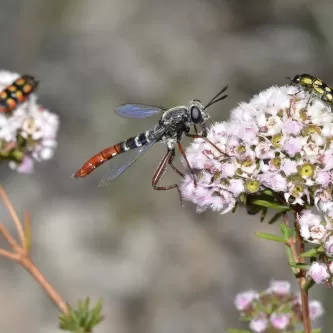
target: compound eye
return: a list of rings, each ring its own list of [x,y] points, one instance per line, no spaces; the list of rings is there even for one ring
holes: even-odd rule
[[[202,119],[202,114],[199,108],[195,106],[194,105],[191,109],[191,118],[194,123],[198,123],[202,122],[203,118]]]

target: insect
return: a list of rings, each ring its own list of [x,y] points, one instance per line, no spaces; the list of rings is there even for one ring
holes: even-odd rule
[[[308,91],[313,95],[319,97],[322,101],[326,103],[330,106],[333,107],[333,93],[332,89],[328,85],[318,78],[315,77],[309,74],[300,74],[302,75],[297,75],[292,79],[288,77],[286,78],[291,81],[291,85],[301,86],[304,90]]]
[[[38,85],[38,81],[35,80],[35,78],[29,75],[23,75],[17,79],[3,90],[0,93],[0,112],[10,112],[14,110],[17,106],[27,100],[32,92],[35,91]]]
[[[193,138],[202,138],[208,142],[220,151],[220,149],[206,138],[207,134],[206,122],[210,119],[206,111],[208,107],[226,98],[228,95],[222,95],[227,89],[227,85],[216,95],[211,100],[205,107],[199,100],[192,100],[188,105],[174,107],[169,109],[160,107],[138,104],[124,104],[117,107],[116,111],[120,116],[130,118],[144,118],[156,115],[160,115],[160,120],[155,126],[147,131],[105,149],[93,156],[77,171],[71,176],[74,178],[81,178],[87,176],[96,168],[107,161],[112,159],[111,164],[109,168],[102,178],[98,186],[103,188],[120,175],[157,142],[164,142],[167,147],[167,153],[161,161],[152,179],[152,185],[155,190],[167,190],[175,188],[179,191],[178,185],[174,184],[166,186],[159,186],[158,184],[166,170],[168,165],[183,178],[183,173],[177,169],[173,163],[176,147],[178,148],[192,174],[195,183],[195,178],[180,141],[183,135]],[[192,124],[195,130],[195,134],[190,133]],[[197,125],[201,128],[201,134],[198,133]],[[122,155],[124,159],[120,158]]]

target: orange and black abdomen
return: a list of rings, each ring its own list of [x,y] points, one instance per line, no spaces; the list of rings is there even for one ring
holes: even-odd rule
[[[10,112],[14,110],[18,105],[26,101],[31,93],[37,89],[38,83],[32,76],[28,75],[23,75],[17,79],[10,85],[0,92],[0,112]]]
[[[123,150],[120,143],[115,145],[110,147],[103,150],[89,159],[79,170],[74,173],[72,177],[75,178],[79,178],[84,177],[88,175],[96,168],[105,162],[111,159],[117,155],[123,152]]]

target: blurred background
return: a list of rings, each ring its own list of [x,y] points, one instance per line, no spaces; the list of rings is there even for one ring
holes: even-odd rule
[[[120,103],[135,102],[172,107],[196,98],[206,102],[225,85],[229,83],[228,98],[210,109],[211,117],[217,121],[226,120],[231,109],[269,86],[286,84],[285,77],[307,72],[319,77],[329,84],[333,85],[333,45],[332,22],[333,2],[329,0],[306,1],[302,0],[168,0],[64,0],[54,1],[32,0],[0,0],[0,68],[36,76],[40,81],[38,93],[40,103],[59,116],[61,120],[57,152],[53,160],[37,164],[35,174],[28,176],[8,171],[8,166],[1,168],[1,182],[22,217],[25,210],[31,211],[33,238],[32,257],[42,272],[70,304],[89,295],[93,301],[103,297],[105,319],[95,332],[134,333],[199,333],[224,332],[227,327],[243,328],[233,304],[235,294],[248,289],[264,290],[272,279],[293,279],[282,246],[254,238],[254,231],[277,233],[279,227],[260,224],[257,217],[249,217],[242,208],[235,214],[220,215],[210,212],[196,214],[194,205],[187,203],[181,209],[176,191],[157,192],[151,188],[151,178],[166,150],[163,145],[157,145],[109,187],[98,189],[97,185],[106,168],[102,167],[83,180],[73,180],[69,177],[92,155],[104,148],[150,128],[157,119],[134,120],[117,117],[113,110]],[[4,259],[0,259],[0,331],[4,333],[57,332],[57,310],[35,282],[22,268]],[[328,313],[330,305],[324,294],[324,288],[314,288],[310,297],[323,301]],[[179,177],[169,170],[163,180],[164,185],[179,181]],[[1,204],[1,222],[10,227],[10,217]],[[328,314],[323,323],[317,322],[315,326],[324,326],[323,332],[329,332]]]

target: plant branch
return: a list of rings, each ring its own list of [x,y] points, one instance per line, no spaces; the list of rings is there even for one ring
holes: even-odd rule
[[[59,310],[63,313],[67,315],[69,314],[68,308],[66,303],[63,299],[54,288],[46,279],[44,276],[33,263],[30,257],[26,256],[22,256],[18,261],[22,267],[24,267],[32,276],[44,290],[52,301],[53,301]]]
[[[308,290],[304,290],[304,285],[306,281],[305,274],[305,272],[302,268],[300,271],[300,279],[299,277],[298,282],[300,289],[301,294],[302,310],[302,314],[304,326],[304,333],[311,333],[311,324],[309,310],[309,305]],[[295,213],[294,216],[295,220],[296,236],[296,240],[298,247],[298,255],[300,264],[305,262],[305,258],[299,257],[303,252],[304,254],[304,242],[301,236],[300,231],[300,226],[297,213]]]
[[[0,248],[0,256],[7,258],[18,263],[27,271],[31,274],[31,275],[44,290],[49,297],[61,312],[68,316],[69,314],[69,309],[66,303],[35,265],[32,261],[29,255],[30,239],[30,216],[26,213],[25,220],[25,225],[26,233],[25,235],[23,226],[5,192],[0,185],[0,195],[9,211],[18,232],[21,244],[18,244],[1,223],[0,226],[0,232],[3,236],[10,246],[13,252],[10,252]]]
[[[18,260],[18,255],[14,253],[12,253],[3,249],[0,249],[0,256],[5,257],[9,259],[14,261]]]
[[[290,237],[290,239],[288,241],[288,246],[290,247],[292,254],[294,262],[298,263],[299,261],[298,254],[297,256],[296,245],[295,247],[296,239],[295,241],[294,237]],[[290,228],[290,224],[289,219],[287,213],[284,214],[284,219],[285,225],[289,228]]]
[[[9,233],[6,229],[3,224],[0,224],[0,232],[3,236],[5,240],[9,243],[10,247],[12,248],[14,252],[17,252],[19,248],[19,246],[15,240]]]
[[[10,214],[17,230],[18,235],[22,246],[24,248],[26,248],[26,244],[23,227],[17,214],[7,195],[2,186],[0,186],[0,195]]]

